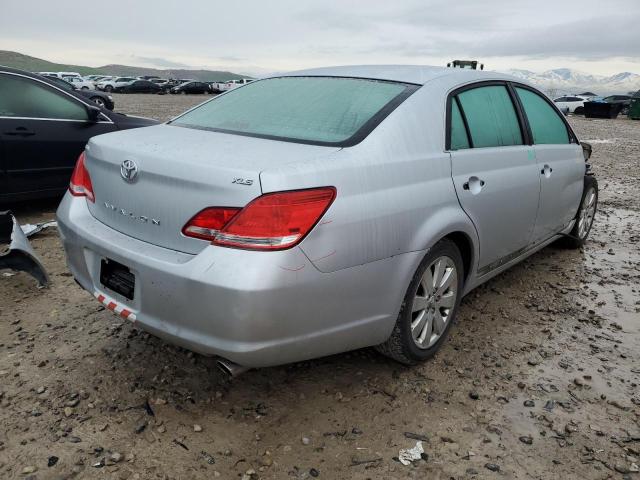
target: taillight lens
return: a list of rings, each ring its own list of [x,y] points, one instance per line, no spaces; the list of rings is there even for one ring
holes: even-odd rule
[[[95,199],[92,185],[90,177],[85,165],[85,154],[83,151],[78,158],[69,183],[69,191],[74,196],[86,196],[91,202],[95,202]]]
[[[208,240],[212,241],[215,237],[230,220],[241,210],[240,208],[218,207],[208,207],[197,214],[182,228],[182,233],[186,236]]]
[[[271,193],[258,197],[241,210],[228,208],[208,208],[196,215],[182,230],[184,235],[210,240],[216,245],[256,250],[279,250],[289,248],[299,243],[316,224],[332,203],[336,195],[335,187],[323,187],[313,189]]]

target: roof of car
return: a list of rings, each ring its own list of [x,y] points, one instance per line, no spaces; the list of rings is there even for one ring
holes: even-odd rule
[[[450,77],[453,83],[478,80],[502,79],[516,81],[523,83],[521,79],[496,72],[457,68],[411,65],[358,65],[356,66],[342,66],[318,68],[288,72],[283,74],[273,75],[273,77],[284,76],[322,76],[353,77],[402,82],[422,85],[437,78]]]
[[[57,77],[50,77],[10,67],[0,65],[0,72],[4,72],[17,74],[47,83],[60,89],[59,82],[65,82],[70,83],[65,80]],[[86,104],[88,99],[82,95],[78,90],[65,90],[66,93],[74,96]],[[107,97],[108,95],[102,92],[96,91],[91,91],[92,95],[96,96]]]

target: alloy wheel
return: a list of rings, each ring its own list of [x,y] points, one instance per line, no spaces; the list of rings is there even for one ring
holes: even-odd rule
[[[458,284],[458,273],[453,259],[447,256],[439,256],[426,269],[420,281],[413,300],[412,309],[411,334],[416,345],[422,349],[427,349],[434,345],[445,331],[456,303]]]
[[[581,206],[579,219],[578,222],[578,236],[580,239],[584,239],[590,230],[594,218],[596,207],[596,193],[594,188],[590,188],[585,195]]]

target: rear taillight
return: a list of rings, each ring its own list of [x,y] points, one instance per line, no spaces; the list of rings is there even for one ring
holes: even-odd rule
[[[90,177],[85,165],[85,154],[83,151],[78,158],[69,183],[69,191],[74,196],[86,196],[91,202],[95,202],[94,194]]]
[[[256,250],[279,250],[289,248],[297,244],[309,233],[329,207],[335,198],[336,192],[335,187],[324,187],[312,189],[271,193],[263,195],[254,200],[242,209],[226,208],[208,208],[200,212],[187,223],[182,231],[184,235],[209,240],[216,245]]]
[[[186,236],[212,241],[215,237],[230,220],[234,216],[241,210],[240,208],[220,207],[208,207],[197,214],[182,228],[182,233]]]

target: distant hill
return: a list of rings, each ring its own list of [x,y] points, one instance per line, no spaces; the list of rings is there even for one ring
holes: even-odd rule
[[[589,89],[599,95],[624,94],[640,90],[640,75],[632,72],[624,72],[609,76],[594,75],[567,68],[561,68],[538,73],[526,70],[514,69],[503,72],[528,81],[548,92],[552,96],[559,96],[567,94],[577,94]]]
[[[77,65],[60,64],[15,52],[0,50],[0,65],[21,69],[31,72],[46,71],[70,71],[77,72],[83,75],[99,74],[123,76],[136,76],[155,75],[164,78],[176,78],[218,82],[242,78],[246,77],[235,73],[223,71],[177,69],[159,69],[121,65],[108,65],[100,67],[89,67]]]

